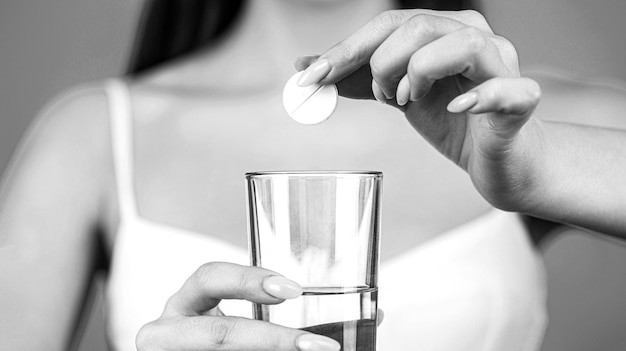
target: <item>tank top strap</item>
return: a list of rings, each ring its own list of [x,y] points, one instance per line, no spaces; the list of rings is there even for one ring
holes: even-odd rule
[[[137,211],[134,184],[133,137],[132,103],[128,87],[124,80],[120,79],[112,79],[106,82],[106,89],[109,105],[109,111],[111,122],[111,136],[113,159],[117,188],[117,193],[121,217],[125,218],[129,216],[137,216]]]

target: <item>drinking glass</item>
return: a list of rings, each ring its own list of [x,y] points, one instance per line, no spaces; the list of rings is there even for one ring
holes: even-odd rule
[[[377,289],[377,277],[379,262],[380,202],[382,173],[371,171],[308,171],[304,172],[255,172],[246,174],[249,228],[249,245],[252,265],[276,271],[303,286],[303,296],[275,305],[254,304],[254,316],[258,319],[331,337],[341,343],[343,351],[360,351],[375,350],[376,339]]]

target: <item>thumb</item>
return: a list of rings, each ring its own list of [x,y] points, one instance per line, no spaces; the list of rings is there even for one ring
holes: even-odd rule
[[[339,95],[347,98],[356,99],[374,99],[374,96],[371,85],[372,80],[371,69],[369,65],[363,65],[357,70],[336,83]],[[299,71],[304,70],[317,61],[320,56],[303,56],[296,59],[293,66]]]
[[[496,132],[505,136],[511,136],[511,133],[515,134],[526,122],[536,107],[541,97],[541,91],[537,82],[528,78],[493,78],[452,100],[447,107],[448,111],[454,113],[468,112],[474,114],[490,113],[490,122]]]

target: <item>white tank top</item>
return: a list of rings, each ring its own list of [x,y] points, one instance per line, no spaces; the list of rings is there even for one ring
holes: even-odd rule
[[[382,263],[379,272],[379,307],[385,311],[385,320],[378,330],[377,349],[382,351],[401,350],[476,351],[531,351],[540,349],[547,323],[545,270],[542,259],[531,243],[519,215],[493,210],[485,215]],[[123,81],[115,80],[107,84],[110,107],[113,151],[119,202],[120,215],[106,295],[105,313],[110,344],[117,351],[135,350],[135,336],[141,326],[159,317],[167,300],[199,266],[209,261],[226,261],[249,265],[248,254],[244,249],[216,238],[148,220],[138,215],[133,185],[132,116],[129,92]],[[226,314],[250,317],[253,309],[248,301],[222,301],[220,306]]]

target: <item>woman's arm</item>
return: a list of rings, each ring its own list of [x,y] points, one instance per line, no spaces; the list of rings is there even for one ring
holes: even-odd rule
[[[97,242],[95,235],[101,208],[106,179],[110,174],[108,126],[104,96],[92,90],[82,90],[59,99],[43,112],[24,139],[4,177],[0,197],[0,350],[65,350],[69,347],[91,277],[96,267]]]
[[[533,187],[528,189],[529,195],[514,210],[535,216],[573,225],[616,236],[626,239],[626,131],[563,123],[542,121],[537,123],[538,134],[532,156],[536,161],[536,166],[529,170],[528,177],[533,179]]]
[[[414,128],[441,153],[466,171],[480,194],[495,207],[505,210],[523,212],[539,217],[626,237],[626,174],[625,133],[616,131],[539,121],[532,115],[541,97],[539,85],[533,80],[520,76],[516,48],[506,39],[494,33],[481,15],[473,11],[434,12],[429,10],[397,10],[382,14],[318,57],[303,57],[297,60],[296,68],[305,69],[299,84],[306,85],[318,82],[322,84],[337,83],[341,95],[353,98],[373,98],[399,108]]]

